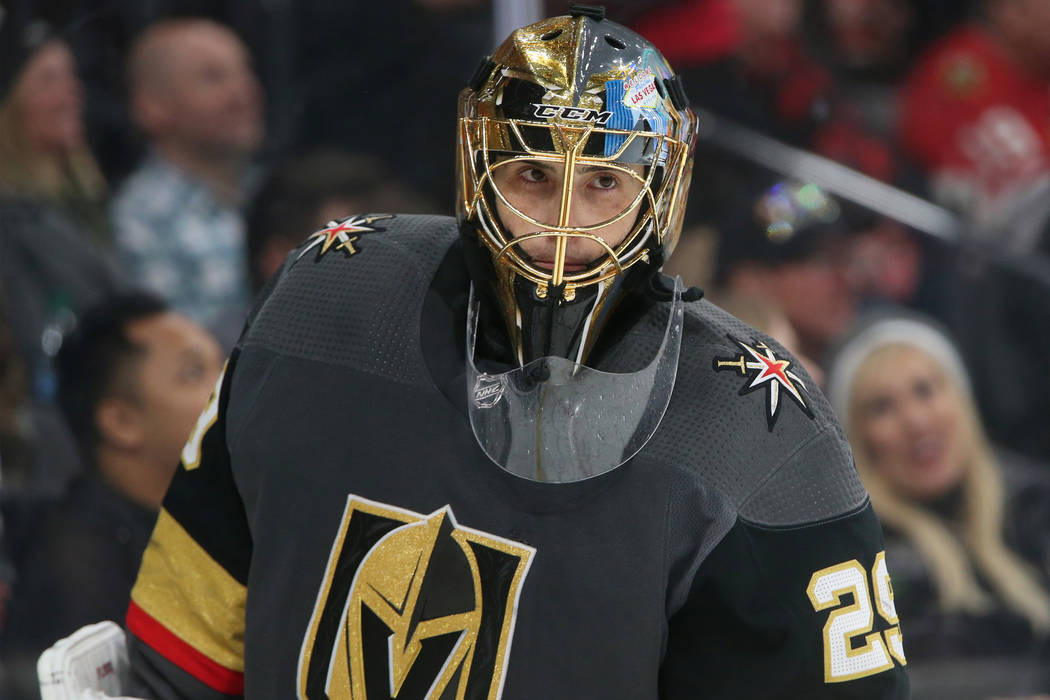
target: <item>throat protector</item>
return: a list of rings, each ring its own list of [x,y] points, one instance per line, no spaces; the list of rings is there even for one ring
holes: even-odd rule
[[[555,483],[577,482],[604,474],[624,464],[646,444],[657,429],[666,411],[676,378],[684,322],[683,283],[677,278],[663,339],[656,354],[642,370],[625,373],[604,372],[559,356],[543,357],[507,371],[484,371],[474,354],[480,303],[472,288],[468,312],[466,346],[467,350],[466,376],[469,418],[478,444],[492,461],[513,475],[536,482]]]

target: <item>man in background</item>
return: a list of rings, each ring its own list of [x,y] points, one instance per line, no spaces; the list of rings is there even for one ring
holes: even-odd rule
[[[793,328],[798,340],[797,353],[819,362],[829,348],[848,328],[856,314],[862,288],[854,273],[854,254],[855,238],[836,201],[814,185],[783,182],[762,190],[723,231],[719,245],[716,284],[720,293],[763,300],[780,308]]]
[[[329,148],[322,148],[295,155],[272,169],[259,187],[247,212],[247,244],[253,288],[257,292],[279,268],[290,251],[300,245],[307,234],[325,227],[328,222],[367,212],[427,213],[435,210],[436,204],[414,190],[385,168],[381,161],[366,155]]]
[[[238,334],[249,294],[242,207],[251,157],[264,138],[260,90],[244,45],[230,30],[207,19],[164,20],[148,28],[133,45],[129,61],[129,94],[133,119],[149,142],[150,155],[123,185],[115,199],[113,212],[115,241],[119,260],[135,282],[162,295],[173,307],[213,330],[229,344]]]
[[[122,620],[139,563],[181,450],[221,371],[221,347],[205,329],[150,294],[128,293],[102,301],[83,315],[78,329],[66,339],[57,359],[60,403],[89,468],[47,516],[28,543],[9,543],[16,551],[16,584],[0,636],[8,687],[13,697],[36,696],[36,657],[53,642],[84,625],[108,619]]]

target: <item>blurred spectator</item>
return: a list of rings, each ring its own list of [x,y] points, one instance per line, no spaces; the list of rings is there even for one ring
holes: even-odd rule
[[[661,270],[669,276],[681,276],[687,287],[695,286],[704,289],[710,288],[715,270],[718,245],[718,231],[712,227],[705,225],[686,225],[672,254]]]
[[[456,131],[451,118],[442,115],[455,115],[458,94],[478,66],[478,58],[493,48],[491,11],[488,2],[409,0],[333,3],[326,0],[299,0],[288,5],[294,8],[293,63],[287,69],[295,99],[277,108],[294,112],[297,150],[335,144],[354,152],[378,157],[413,188],[438,202],[443,209],[430,213],[448,213],[455,181],[448,155],[454,152]]]
[[[1050,405],[1050,369],[1038,365],[1032,372],[1003,371],[1050,352],[1050,328],[1045,300],[1050,278],[1030,269],[1019,272],[1029,262],[1050,261],[1047,194],[1050,190],[1050,100],[1046,100],[1050,70],[1050,3],[1034,0],[983,0],[981,20],[962,25],[934,46],[920,59],[904,88],[900,140],[927,170],[935,199],[978,220],[971,233],[996,253],[961,251],[951,275],[950,303],[937,312],[953,329],[974,372],[974,385],[984,407],[988,431],[999,441],[1040,460],[1050,460],[1050,431],[1044,430]],[[1016,264],[996,265],[996,255],[1015,256]]]
[[[399,183],[377,159],[329,149],[315,151],[295,157],[274,170],[255,195],[248,217],[247,243],[253,287],[258,290],[280,266],[288,252],[302,243],[309,234],[325,226],[329,221],[353,214],[392,212],[420,214],[435,212],[434,205]]]
[[[814,184],[802,185],[780,182],[740,206],[738,215],[728,221],[721,232],[716,279],[718,293],[765,299],[783,311],[798,337],[798,353],[813,359],[822,358],[832,343],[847,330],[855,315],[860,292],[855,275],[854,238],[837,202]]]
[[[808,42],[834,74],[837,90],[842,99],[853,107],[852,114],[867,130],[883,139],[892,138],[897,120],[896,90],[901,76],[908,67],[918,45],[919,13],[916,3],[910,0],[819,0],[811,4],[806,23]]]
[[[897,74],[907,60],[916,16],[914,5],[907,0],[823,0],[819,3],[823,21],[829,30],[831,42],[841,66],[847,70],[867,75]]]
[[[11,6],[0,18],[0,207],[8,200],[25,200],[55,206],[100,244],[108,240],[105,210],[105,183],[86,144],[82,118],[82,88],[77,76],[73,54],[66,42],[55,33],[47,23],[28,14],[28,4],[23,2]]]
[[[0,287],[0,489],[2,489],[5,481],[11,473],[24,473],[26,460],[24,438],[19,422],[19,413],[24,399],[25,387],[25,372],[14,341],[7,318],[6,303],[2,287]]]
[[[6,321],[19,362],[24,369],[26,391],[20,399],[21,435],[27,441],[18,470],[12,462],[4,475],[4,490],[28,488],[55,493],[79,466],[73,441],[54,404],[54,378],[50,363],[64,332],[75,324],[73,309],[92,302],[118,286],[118,276],[96,244],[105,237],[104,185],[85,143],[81,118],[81,93],[71,54],[65,42],[31,14],[29,2],[5,3],[0,21],[0,296],[7,298]]]
[[[60,490],[68,477],[79,470],[80,464],[72,439],[54,404],[56,390],[52,359],[61,344],[62,336],[76,325],[75,309],[81,308],[120,288],[123,284],[111,263],[67,219],[54,209],[27,202],[8,202],[0,204],[0,293],[8,300],[7,320],[26,378],[24,438],[29,442],[28,469],[17,474],[7,471],[3,488],[30,488],[54,493]]]
[[[896,306],[906,306],[914,301],[919,290],[923,268],[923,255],[918,239],[900,223],[888,218],[881,218],[857,235],[855,247],[856,273],[863,300],[867,304],[888,304]]]
[[[114,229],[119,261],[137,283],[164,296],[174,307],[209,327],[227,342],[236,337],[247,305],[249,292],[244,223],[240,208],[245,197],[249,160],[264,138],[260,90],[242,42],[226,27],[204,19],[172,19],[153,24],[136,41],[129,60],[129,79],[133,118],[150,143],[151,152],[143,164],[122,185],[113,205]]]
[[[907,652],[913,677],[923,678],[924,663],[973,657],[999,658],[1003,665],[994,675],[996,685],[965,692],[966,698],[1050,690],[1045,644],[1050,625],[1050,594],[1046,588],[1050,565],[1050,512],[1045,508],[1050,491],[1045,470],[1034,470],[996,455],[985,437],[963,363],[954,346],[940,330],[919,316],[881,315],[859,326],[842,345],[828,368],[828,395],[849,435],[859,471],[886,532],[886,558],[894,574],[894,603],[905,625]],[[962,697],[944,690],[930,697]],[[935,682],[951,682],[950,675]]]
[[[836,159],[847,158],[850,163],[873,176],[888,181],[894,177],[894,159],[885,140],[888,130],[875,128],[879,120],[868,123],[867,114],[873,111],[845,97],[834,74],[818,60],[802,36],[803,0],[684,0],[653,9],[636,20],[634,28],[650,38],[680,70],[687,95],[695,105],[793,145],[804,147]]]
[[[928,172],[934,197],[942,203],[985,220],[996,215],[997,210],[1048,172],[1050,101],[1045,97],[1050,76],[1050,4],[1042,0],[983,0],[983,20],[962,25],[930,48],[914,67],[903,89],[900,138],[905,148]]]
[[[1028,263],[1047,263],[1031,253],[1017,258],[1013,267],[999,266],[986,250],[961,248],[952,260],[951,275],[945,278],[950,296],[944,312],[938,315],[952,330],[972,371],[975,392],[981,402],[986,428],[994,440],[1041,462],[1050,462],[1050,432],[1046,429],[1050,408],[1050,364],[1031,360],[1050,356],[1050,306],[1046,303],[1050,290],[1050,275],[1020,274],[1017,268]],[[996,244],[992,254],[1001,254],[1005,246]]]
[[[5,481],[11,473],[24,472],[26,458],[24,440],[18,420],[24,392],[24,375],[7,321],[3,292],[0,287],[0,499],[2,499]],[[4,626],[4,621],[14,579],[14,568],[11,551],[6,542],[8,527],[0,508],[0,631]]]
[[[833,83],[829,71],[814,60],[803,45],[799,34],[803,0],[688,0],[656,8],[637,19],[633,28],[651,39],[680,70],[687,94],[694,103],[713,112],[797,145],[808,144],[816,128],[827,120],[830,113]]]
[[[823,372],[814,360],[805,356],[799,346],[798,335],[787,316],[775,300],[770,297],[747,293],[734,292],[724,288],[714,287],[707,299],[750,326],[775,339],[802,362],[807,371],[818,386],[823,384]],[[662,269],[665,275],[681,276],[685,284],[711,290],[718,258],[718,232],[706,226],[695,226],[683,231],[681,238],[672,255]]]
[[[665,51],[681,57],[683,82],[693,104],[754,130],[846,164],[884,182],[897,182],[908,175],[890,144],[888,127],[866,117],[874,111],[846,99],[833,73],[815,58],[801,36],[802,0],[685,0],[652,10],[637,21],[636,27]],[[794,323],[828,325],[826,330],[798,328],[804,354],[819,359],[827,334],[843,328],[865,286],[878,284],[876,294],[911,301],[917,296],[923,252],[908,233],[889,221],[878,223],[873,215],[858,216],[860,208],[853,208],[849,229],[875,228],[864,249],[883,260],[903,263],[902,274],[893,275],[880,267],[864,280],[855,280],[856,291],[840,293],[841,299],[822,311],[798,309]],[[769,173],[757,171],[719,148],[722,139],[716,123],[708,144],[699,145],[695,176],[687,215],[691,221],[722,228],[727,220],[738,216],[740,205],[749,213],[754,202],[740,202],[740,192],[751,192],[758,183],[769,182]],[[746,260],[754,257],[742,246],[726,246]],[[769,292],[747,291],[747,295],[769,296]],[[796,314],[782,302],[790,318]],[[826,283],[829,275],[818,275]]]
[[[17,580],[0,642],[15,697],[35,697],[35,657],[48,645],[86,624],[106,619],[122,620],[139,562],[183,445],[219,376],[222,358],[218,344],[205,330],[181,314],[172,312],[159,298],[137,293],[110,298],[83,314],[78,330],[64,342],[58,361],[61,403],[90,467],[35,530],[28,543],[15,543]]]

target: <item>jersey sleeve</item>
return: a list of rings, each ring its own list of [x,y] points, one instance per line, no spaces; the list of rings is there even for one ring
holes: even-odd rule
[[[779,526],[758,523],[740,516],[698,569],[684,605],[672,616],[661,678],[661,697],[669,700],[683,698],[907,698],[909,690],[901,631],[883,551],[881,528],[866,497],[862,504],[836,516],[802,524]],[[809,493],[815,498],[820,488]]]
[[[234,350],[207,407],[201,415],[181,455],[180,463],[144,555],[127,614],[133,695],[149,698],[224,698],[244,695],[244,640],[246,587],[252,544],[243,503],[233,478],[226,436],[226,414],[238,352]]]

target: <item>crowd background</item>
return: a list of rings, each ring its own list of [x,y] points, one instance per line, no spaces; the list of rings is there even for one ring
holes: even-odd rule
[[[916,698],[1026,697],[1050,690],[1050,500],[1050,303],[1050,2],[1033,0],[621,0],[606,3],[608,16],[652,39],[681,74],[701,127],[685,232],[667,268],[794,352],[818,381],[838,381],[842,417],[887,533],[887,560],[895,577]],[[157,506],[194,415],[204,406],[220,352],[234,344],[252,298],[290,249],[330,220],[365,212],[453,213],[456,96],[478,63],[514,27],[569,8],[561,1],[415,0],[339,3],[306,0],[0,0],[0,669],[5,697],[34,697],[32,660],[48,642],[121,609]],[[870,342],[871,362],[856,344],[872,326],[872,313],[911,333],[886,341],[897,356]],[[68,604],[91,589],[105,604]],[[847,384],[843,384],[842,357],[852,357]]]

